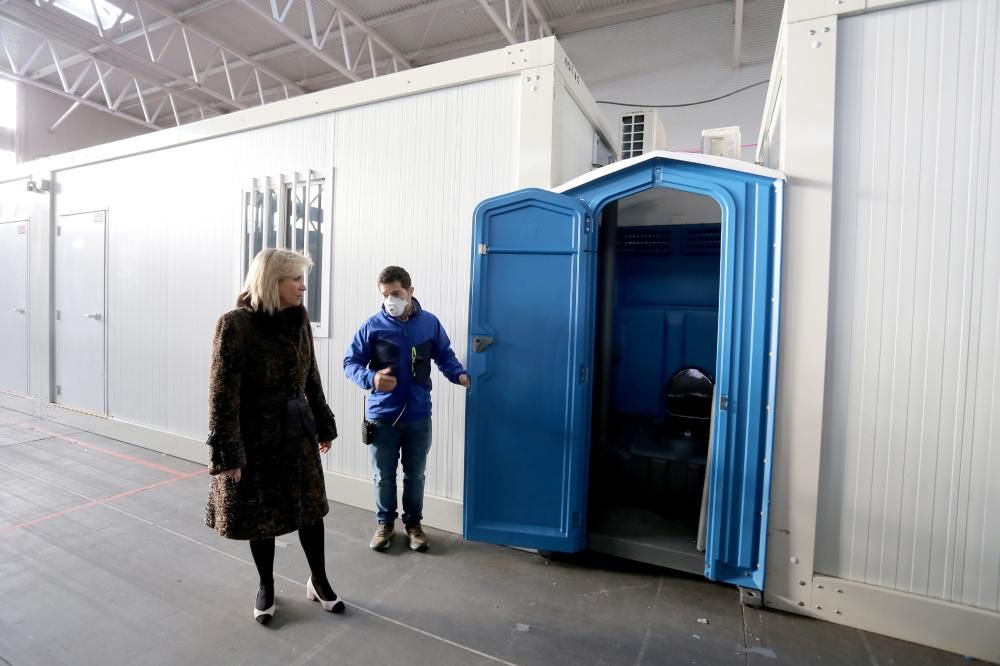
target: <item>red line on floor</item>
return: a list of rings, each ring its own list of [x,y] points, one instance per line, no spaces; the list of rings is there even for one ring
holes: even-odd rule
[[[206,473],[205,468],[196,471],[184,474],[120,493],[98,500],[93,500],[56,512],[48,514],[17,524],[0,528],[1,535],[44,522],[77,511],[106,503],[142,492],[174,483],[179,481]]]
[[[36,426],[30,423],[21,423],[16,425],[46,434],[57,439],[108,455],[141,465],[169,473],[179,477],[184,476],[184,472],[144,460],[133,456],[108,449],[92,444],[69,438]]]

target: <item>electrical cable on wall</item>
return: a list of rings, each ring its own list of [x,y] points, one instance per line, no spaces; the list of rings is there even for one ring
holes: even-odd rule
[[[705,104],[723,99],[755,87],[769,83],[769,80],[763,80],[714,98],[689,103],[671,104],[637,104],[613,101],[597,100],[597,104],[602,104],[640,108],[676,108],[687,107]]]

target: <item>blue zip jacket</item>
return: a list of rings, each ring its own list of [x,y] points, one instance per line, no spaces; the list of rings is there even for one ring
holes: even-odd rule
[[[401,421],[410,421],[431,417],[431,359],[448,380],[455,384],[466,371],[453,352],[448,336],[436,316],[422,309],[416,299],[411,299],[412,311],[406,322],[391,317],[384,309],[364,322],[355,335],[345,354],[343,364],[347,377],[364,389],[370,391],[367,402],[366,419],[395,421],[402,413]],[[374,392],[373,381],[375,373],[385,368],[392,368],[392,376],[397,379],[396,388],[390,392]]]

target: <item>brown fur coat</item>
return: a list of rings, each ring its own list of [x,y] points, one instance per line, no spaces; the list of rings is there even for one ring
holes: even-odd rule
[[[240,307],[219,318],[214,339],[209,394],[209,471],[212,475],[204,522],[223,536],[234,539],[266,538],[284,534],[320,520],[329,511],[318,444],[337,437],[335,419],[326,401],[316,363],[311,328],[306,311],[300,307],[288,308],[272,316]],[[238,483],[217,473],[234,468],[242,468],[242,478]],[[304,394],[306,400],[288,401]]]

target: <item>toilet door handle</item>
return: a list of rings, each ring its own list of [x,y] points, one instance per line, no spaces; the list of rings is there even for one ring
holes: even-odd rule
[[[21,314],[25,314],[26,312],[26,308],[22,306],[23,307],[17,307],[12,310],[15,312]]]
[[[472,340],[473,344],[473,351],[477,353],[482,352],[488,347],[494,343],[493,337],[487,336],[474,336]]]
[[[101,313],[87,313],[89,314],[82,315],[86,318],[90,318],[95,320],[96,321],[101,321],[103,317]]]

